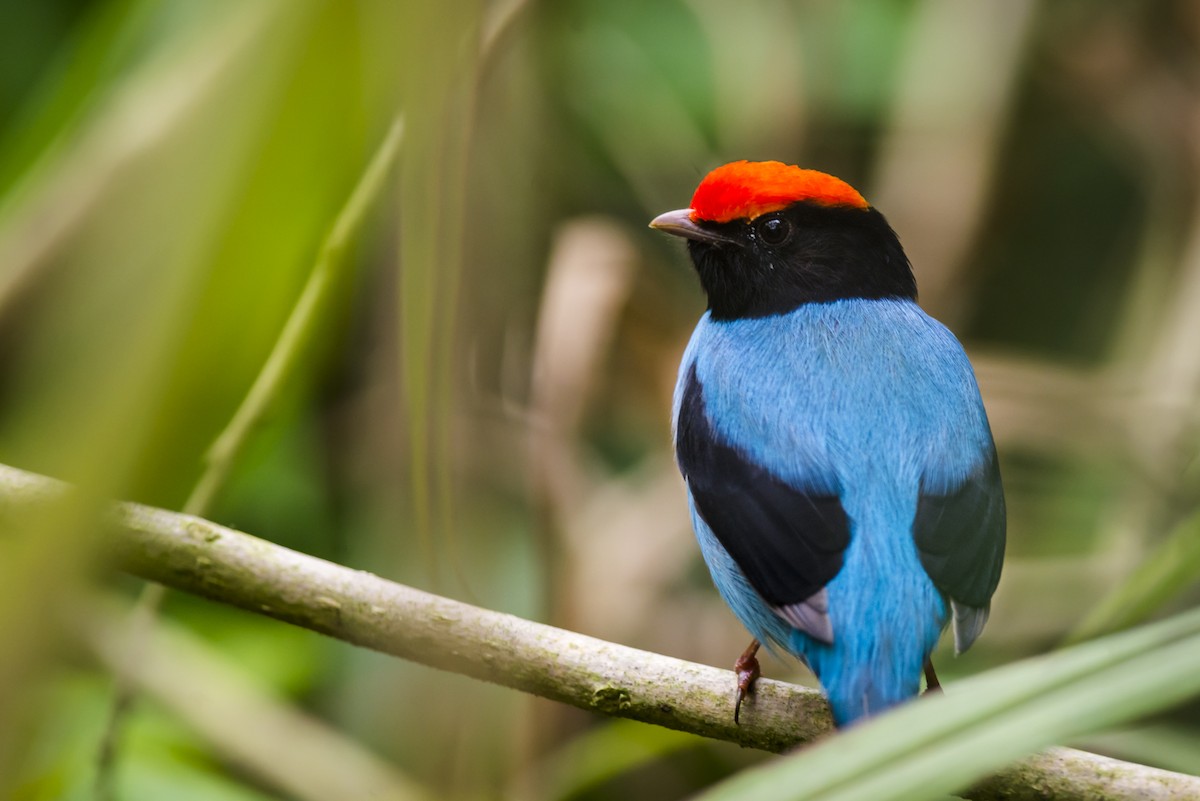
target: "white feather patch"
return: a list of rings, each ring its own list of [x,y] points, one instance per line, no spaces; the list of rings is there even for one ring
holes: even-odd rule
[[[793,627],[806,633],[815,639],[829,644],[833,644],[834,636],[832,624],[828,612],[829,605],[827,589],[823,588],[800,603],[773,608],[774,612]]]
[[[989,607],[978,608],[963,605],[951,599],[951,604],[956,655],[966,651],[980,634],[988,618],[989,612]]]

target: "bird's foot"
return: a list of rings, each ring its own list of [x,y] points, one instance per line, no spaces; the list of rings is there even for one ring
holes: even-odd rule
[[[747,696],[753,692],[755,682],[761,675],[760,666],[756,656],[761,644],[756,638],[738,658],[735,662],[734,668],[737,678],[737,685],[734,716],[735,725],[739,723],[740,707]]]
[[[942,690],[941,686],[933,666],[931,658],[927,658],[924,664],[924,673],[927,685],[925,693],[941,694]]]

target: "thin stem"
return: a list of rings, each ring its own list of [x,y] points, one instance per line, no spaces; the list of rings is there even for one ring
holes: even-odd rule
[[[251,432],[280,393],[285,382],[293,373],[315,330],[324,301],[344,261],[344,253],[369,210],[375,203],[398,153],[403,131],[403,121],[397,117],[326,236],[310,276],[272,351],[243,401],[225,428],[214,441],[205,456],[205,470],[183,507],[184,513],[202,515],[210,506],[215,495],[224,485]]]
[[[346,262],[344,255],[370,209],[375,205],[398,153],[403,133],[403,120],[397,116],[325,237],[303,290],[269,356],[241,404],[205,454],[204,471],[183,506],[184,515],[205,515],[227,479],[251,434],[293,374],[316,329],[329,292]],[[124,661],[114,674],[114,695],[98,751],[94,795],[100,801],[115,799],[114,770],[122,724],[132,704],[135,691],[128,677],[145,656],[154,621],[167,591],[161,584],[151,583],[144,588],[129,619],[129,633]]]

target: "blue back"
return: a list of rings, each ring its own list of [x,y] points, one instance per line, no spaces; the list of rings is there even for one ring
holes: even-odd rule
[[[826,586],[834,638],[830,645],[790,626],[758,595],[692,503],[693,522],[704,555],[719,591],[746,627],[762,641],[776,644],[805,660],[823,683],[840,724],[892,705],[917,694],[922,664],[936,643],[948,615],[945,597],[924,569],[912,528],[920,493],[951,493],[995,457],[990,432],[970,364],[955,337],[909,300],[844,300],[803,305],[784,315],[716,322],[706,314],[697,326],[682,362],[674,407],[677,421],[686,380],[692,369],[702,388],[704,410],[715,434],[749,460],[792,487],[839,497],[851,527],[841,569]]]

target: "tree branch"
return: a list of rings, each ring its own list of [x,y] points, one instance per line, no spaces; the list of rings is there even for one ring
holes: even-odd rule
[[[199,518],[135,504],[117,503],[105,545],[116,566],[140,577],[392,655],[549,698],[603,714],[627,718],[778,753],[808,742],[832,730],[828,708],[820,692],[761,678],[738,727],[732,722],[731,672],[633,649],[433,595],[359,571],[307,556]],[[1200,779],[1068,749],[1056,748],[1018,763],[970,790],[972,799],[1094,799],[1099,788],[1110,799],[1200,799]],[[43,501],[68,490],[66,484],[0,465],[0,510]]]
[[[630,648],[441,597],[293,551],[195,517],[134,504],[117,505],[117,524],[104,548],[118,567],[137,576],[399,657],[538,695],[604,714],[629,718],[775,752],[812,740],[832,729],[828,706],[819,691],[761,679],[738,727],[732,723],[733,679],[728,671]]]

